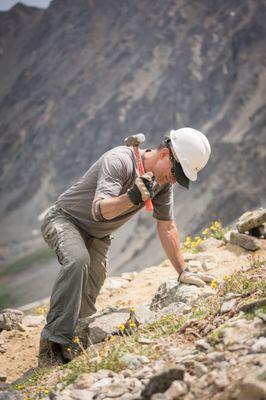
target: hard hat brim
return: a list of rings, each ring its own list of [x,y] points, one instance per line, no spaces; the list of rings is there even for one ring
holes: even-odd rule
[[[190,180],[188,178],[185,174],[180,163],[175,160],[174,163],[174,172],[176,180],[179,184],[187,189],[189,189],[189,184]]]

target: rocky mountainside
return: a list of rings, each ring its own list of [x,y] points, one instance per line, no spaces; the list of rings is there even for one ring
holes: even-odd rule
[[[167,260],[158,266],[123,274],[119,277],[108,277],[97,300],[97,313],[79,321],[69,352],[76,346],[80,352],[71,362],[62,366],[52,366],[45,368],[37,368],[39,335],[45,321],[45,316],[48,306],[48,299],[34,307],[30,305],[23,307],[23,311],[9,309],[0,311],[0,400],[111,400],[174,400],[178,399],[191,400],[262,400],[266,398],[266,342],[265,333],[266,311],[266,240],[261,236],[257,238],[247,232],[265,232],[266,210],[259,210],[255,213],[245,213],[238,222],[236,230],[222,240],[210,238],[202,242],[199,252],[186,252],[185,257],[189,270],[207,273],[213,275],[213,280],[201,287],[178,283],[175,271]],[[246,249],[252,245],[253,251]]]
[[[198,231],[201,225],[214,218],[220,218],[228,225],[242,210],[262,205],[265,200],[266,184],[264,179],[266,138],[265,125],[265,29],[266,3],[247,0],[219,1],[147,0],[135,1],[53,0],[48,9],[42,10],[18,4],[9,11],[0,13],[0,157],[0,218],[1,224],[0,243],[2,250],[14,248],[22,242],[31,239],[33,230],[38,228],[37,216],[56,199],[58,195],[86,171],[92,162],[103,152],[121,143],[123,138],[131,133],[144,132],[147,136],[147,146],[155,146],[170,129],[188,125],[201,129],[207,134],[213,149],[211,161],[189,193],[178,187],[175,194],[175,217],[182,236]],[[141,214],[118,234],[111,255],[111,269],[119,274],[124,269],[138,268],[145,257],[148,265],[162,259],[162,253],[154,250],[158,248],[154,225],[145,213]],[[3,263],[8,260],[8,252],[2,258]]]

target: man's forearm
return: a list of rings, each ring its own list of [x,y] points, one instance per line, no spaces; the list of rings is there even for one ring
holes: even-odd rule
[[[100,207],[103,218],[107,220],[111,220],[129,209],[133,206],[127,194],[123,194],[123,195],[106,199],[101,200]]]
[[[180,248],[180,244],[179,235],[174,221],[158,221],[157,224],[158,233],[164,250],[168,258],[178,273],[179,275],[185,267],[185,262]]]

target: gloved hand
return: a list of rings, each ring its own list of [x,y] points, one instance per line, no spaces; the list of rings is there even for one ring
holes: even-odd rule
[[[142,202],[144,202],[149,198],[153,199],[154,195],[154,185],[153,176],[152,172],[148,172],[143,175],[139,177],[136,178],[135,182],[133,187],[127,191],[128,196],[130,200],[134,205],[138,205]]]
[[[181,283],[192,284],[198,286],[205,286],[206,283],[204,282],[210,282],[214,280],[217,280],[213,276],[205,274],[201,272],[190,272],[186,269],[184,269],[181,273],[178,278],[178,281]]]

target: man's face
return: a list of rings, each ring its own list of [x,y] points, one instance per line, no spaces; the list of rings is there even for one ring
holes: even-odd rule
[[[176,183],[176,179],[173,175],[172,172],[173,164],[169,156],[169,150],[166,148],[162,148],[164,149],[159,150],[158,157],[158,159],[154,167],[153,174],[154,172],[155,179],[157,183],[161,185],[167,183],[173,184]]]

